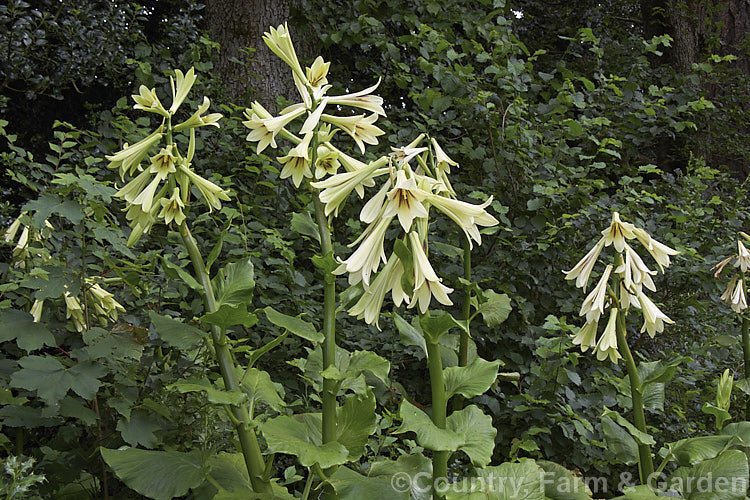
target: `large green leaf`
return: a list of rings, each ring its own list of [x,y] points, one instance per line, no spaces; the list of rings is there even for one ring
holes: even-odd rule
[[[372,477],[384,477],[392,481],[393,490],[409,492],[411,500],[430,500],[432,492],[430,486],[432,479],[432,462],[420,453],[401,455],[396,461],[390,460],[383,460],[372,463],[368,475]]]
[[[705,460],[715,458],[733,444],[739,442],[739,438],[732,435],[719,435],[715,436],[703,436],[683,439],[673,443],[669,443],[665,445],[672,454],[680,466],[688,466],[697,464]]]
[[[742,445],[746,447],[750,447],[750,422],[744,421],[729,424],[724,427],[721,432],[722,435],[731,435],[738,436],[742,442]]]
[[[471,405],[461,410],[453,413],[447,417],[447,427],[463,439],[458,449],[466,454],[474,465],[482,467],[490,463],[494,447],[497,431],[492,424],[492,417],[483,413],[476,405]]]
[[[270,306],[263,309],[270,323],[283,328],[300,337],[315,343],[322,343],[325,337],[321,332],[318,332],[312,324],[299,318],[280,313]]]
[[[444,369],[444,380],[448,399],[455,394],[460,394],[467,398],[469,398],[480,395],[487,391],[495,381],[500,364],[500,361],[487,361],[481,358],[476,358],[472,363],[465,367],[449,367]]]
[[[336,492],[337,496],[340,500],[386,499],[397,499],[410,500],[409,490],[399,491],[394,488],[390,477],[372,477],[364,476],[346,467],[340,467],[330,477],[329,482]]]
[[[570,471],[564,467],[554,462],[536,460],[537,465],[543,469],[545,473],[544,477],[545,497],[551,500],[586,500],[591,499],[591,491],[581,477],[575,475]]]
[[[544,479],[544,472],[533,460],[525,459],[518,463],[506,463],[496,466],[476,469],[474,477],[468,478],[458,483],[446,485],[446,500],[545,500]]]
[[[401,341],[407,345],[411,345],[420,347],[426,358],[427,356],[427,350],[425,338],[422,333],[396,313],[393,313],[394,322],[399,332]]]
[[[149,311],[149,316],[154,327],[156,334],[164,341],[168,344],[181,350],[189,350],[199,345],[203,340],[205,336],[204,332],[194,327],[167,316],[162,316],[153,311]]]
[[[220,269],[216,276],[212,281],[213,288],[216,295],[217,308],[224,304],[231,306],[244,305],[251,304],[255,286],[254,275],[254,269],[250,259],[227,264],[224,268]]]
[[[349,354],[346,350],[337,348],[336,362],[320,374],[325,377],[346,382],[350,382],[357,378],[364,373],[368,373],[374,376],[384,384],[388,386],[388,375],[390,368],[390,363],[385,359],[371,351],[355,351]],[[345,388],[351,386],[345,383],[341,386]],[[355,392],[359,392],[356,387],[353,388]]]
[[[610,418],[605,416],[601,418],[601,422],[607,447],[617,458],[621,462],[630,465],[638,462],[638,446],[634,438],[622,427],[616,423]]]
[[[439,451],[455,451],[460,448],[464,441],[464,437],[457,434],[451,430],[438,428],[426,413],[404,399],[400,406],[399,414],[402,420],[402,424],[397,433],[413,432],[416,434],[418,443],[427,449]]]
[[[442,311],[435,313],[428,311],[428,313],[419,317],[420,325],[425,337],[429,342],[438,343],[441,336],[448,332],[451,328],[458,327],[467,332],[467,326],[465,322],[456,320],[451,314]]]
[[[349,453],[348,457],[349,461],[357,460],[363,453],[369,437],[375,430],[377,426],[376,402],[373,393],[369,391],[367,395],[351,395],[347,397],[343,405],[338,408],[336,414],[337,441],[345,446]]]
[[[486,290],[481,293],[486,300],[478,305],[477,312],[481,314],[484,322],[487,326],[492,327],[499,325],[507,319],[512,309],[509,296],[506,294],[499,294],[491,290]]]
[[[676,370],[681,363],[690,361],[690,358],[684,357],[678,357],[666,363],[660,361],[648,362],[641,362],[638,367],[639,376],[641,380],[641,387],[642,391],[649,383],[665,383],[670,381],[673,377]]]
[[[76,225],[80,223],[83,218],[83,205],[71,200],[65,200],[53,194],[42,194],[38,199],[30,201],[23,206],[21,212],[32,211],[36,212],[33,216],[33,222],[35,227],[40,228],[44,226],[44,222],[53,214],[67,218],[72,224]]]
[[[226,304],[222,304],[216,312],[203,315],[200,320],[204,322],[218,326],[220,329],[225,330],[233,326],[240,325],[249,328],[255,325],[258,321],[258,317],[254,314],[247,311],[247,306],[244,304],[233,306]]]
[[[106,374],[106,369],[100,365],[88,362],[77,363],[70,368],[66,368],[55,358],[51,356],[27,356],[18,361],[22,368],[11,375],[11,386],[36,391],[38,396],[51,406],[56,405],[66,394],[68,390],[72,390],[85,399],[92,400],[102,383],[98,379]]]
[[[268,447],[271,452],[295,455],[303,466],[309,467],[317,463],[323,468],[344,464],[348,461],[349,452],[344,445],[336,441],[322,444],[320,435],[321,429],[321,419],[319,414],[281,416],[270,419],[260,426],[261,431],[267,442]]]
[[[241,388],[246,393],[249,398],[252,412],[259,402],[265,402],[273,409],[277,411],[281,411],[285,405],[284,401],[278,391],[283,391],[283,387],[275,385],[267,372],[254,368],[248,368],[244,373],[241,380]]]
[[[626,429],[631,434],[638,444],[643,444],[651,446],[656,444],[654,438],[650,435],[638,429],[626,419],[617,412],[604,407],[603,416],[612,418],[618,424]]]
[[[667,482],[671,488],[679,491],[686,500],[745,500],[748,486],[748,458],[741,450],[727,450],[715,458],[703,461],[693,467],[681,467],[676,470]]]
[[[33,318],[30,314],[23,311],[12,309],[0,309],[0,342],[15,340],[19,348],[28,352],[42,348],[44,346],[55,346],[56,344],[54,337],[43,325],[34,322]]]
[[[205,479],[208,469],[202,459],[200,452],[196,451],[185,453],[170,451],[153,451],[130,448],[117,450],[101,448],[101,454],[105,461],[112,469],[117,477],[125,483],[128,487],[145,496],[156,500],[167,500],[185,495],[192,488],[198,487]]]

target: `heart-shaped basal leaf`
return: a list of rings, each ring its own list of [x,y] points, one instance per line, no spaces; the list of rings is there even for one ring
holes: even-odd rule
[[[418,443],[425,448],[436,451],[457,451],[463,443],[463,437],[458,435],[451,430],[438,428],[426,413],[404,399],[401,403],[399,413],[402,423],[397,433],[413,432],[416,434]]]
[[[463,439],[458,450],[463,451],[475,466],[483,467],[490,463],[494,447],[497,431],[492,424],[492,417],[483,413],[476,405],[471,405],[461,410],[453,413],[447,417],[447,427]]]
[[[301,414],[292,416],[280,416],[268,420],[260,426],[261,431],[266,440],[270,451],[276,453],[283,453],[296,456],[303,466],[310,467],[317,463],[324,469],[330,467],[347,463],[349,453],[345,446],[336,441],[330,442],[323,445],[321,441],[321,421],[320,414]]]
[[[545,500],[544,479],[544,471],[532,460],[524,459],[518,463],[506,463],[496,466],[476,469],[474,477],[468,478],[458,483],[446,486],[446,500]]]
[[[202,343],[205,337],[205,333],[199,329],[190,325],[181,322],[173,318],[166,316],[162,316],[153,311],[149,311],[149,316],[154,327],[156,334],[165,342],[171,346],[181,350],[190,350]]]
[[[220,269],[216,276],[212,281],[214,292],[216,296],[217,308],[225,304],[230,306],[245,305],[251,304],[255,286],[254,275],[254,269],[250,259],[227,264],[224,268]]]
[[[364,476],[346,467],[341,467],[329,478],[329,482],[336,492],[337,496],[340,500],[358,500],[367,499],[410,500],[408,488],[406,491],[398,491],[392,484],[391,477],[372,477]]]
[[[336,424],[337,432],[337,441],[344,445],[349,452],[348,461],[354,461],[361,457],[364,452],[369,436],[374,432],[377,426],[377,419],[375,398],[370,390],[364,395],[353,394],[347,397],[343,405],[337,408]]]
[[[430,500],[432,493],[430,486],[432,479],[432,462],[420,453],[401,455],[396,461],[390,460],[384,460],[372,463],[368,475],[372,477],[382,477],[391,481],[394,489],[406,490],[412,500]]]
[[[487,361],[481,358],[476,358],[472,363],[464,367],[449,367],[444,369],[444,379],[446,391],[446,397],[449,398],[456,394],[460,394],[467,398],[469,398],[480,395],[487,391],[495,381],[500,364],[500,361]]]
[[[692,467],[680,467],[672,475],[667,482],[667,486],[674,490],[679,491],[684,499],[691,500],[745,500],[748,486],[748,458],[741,450],[727,450],[715,458],[704,461]]]
[[[693,438],[687,438],[673,443],[669,443],[665,445],[672,454],[680,466],[688,466],[695,465],[703,461],[714,458],[734,444],[739,442],[739,438],[732,435],[718,435],[716,436],[701,436]]]
[[[208,470],[201,457],[201,453],[197,451],[186,453],[170,451],[153,451],[130,448],[117,450],[101,448],[101,454],[105,461],[112,469],[117,477],[125,483],[128,487],[145,496],[156,500],[167,500],[185,495],[192,488],[196,488],[204,481]]]
[[[44,346],[55,346],[56,344],[54,337],[43,325],[34,322],[32,315],[23,311],[11,309],[0,309],[0,342],[16,340],[18,347],[28,352],[42,348]]]

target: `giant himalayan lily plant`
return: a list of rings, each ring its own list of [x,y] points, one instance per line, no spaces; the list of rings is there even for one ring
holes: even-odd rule
[[[622,220],[616,211],[609,227],[602,231],[602,236],[584,257],[569,271],[564,271],[568,280],[575,280],[576,287],[586,289],[591,273],[604,248],[612,246],[615,250],[614,261],[608,262],[596,286],[585,299],[579,313],[587,319],[573,339],[573,343],[580,346],[583,353],[591,348],[600,362],[607,359],[615,363],[624,358],[630,383],[634,421],[637,432],[640,477],[643,484],[654,471],[653,460],[649,444],[652,440],[647,434],[643,402],[643,390],[647,381],[642,382],[627,341],[626,319],[629,311],[640,310],[643,320],[641,333],[647,332],[651,338],[663,331],[665,323],[674,323],[646,294],[645,290],[656,291],[652,276],[658,272],[649,268],[628,241],[637,240],[654,259],[662,272],[670,263],[670,257],[676,255],[677,251],[655,240],[644,230]],[[607,318],[603,333],[597,338],[600,321],[603,317]]]
[[[744,311],[748,308],[747,300],[746,273],[750,267],[750,253],[741,240],[737,240],[737,253],[719,262],[714,268],[716,278],[720,278],[725,267],[734,259],[734,267],[738,269],[727,284],[724,292],[720,298],[730,306],[732,310],[740,316],[741,320],[742,341],[746,379],[750,380],[750,321]],[[750,420],[750,396],[746,400],[745,420]],[[750,236],[743,232],[739,233],[745,241],[750,241]]]
[[[194,187],[210,210],[221,208],[221,201],[229,201],[228,192],[196,173],[192,166],[196,148],[195,129],[207,125],[218,127],[222,115],[217,113],[206,114],[211,103],[205,96],[202,103],[185,121],[174,124],[176,114],[188,95],[197,78],[192,67],[186,74],[176,69],[174,78],[170,77],[172,103],[168,109],[163,106],[154,89],[141,86],[138,94],[131,96],[136,103],[134,108],[158,115],[162,120],[158,127],[147,137],[107,157],[111,168],[118,168],[123,179],[127,176],[134,177],[114,195],[126,202],[127,219],[131,221],[132,230],[128,242],[131,246],[159,222],[177,226],[184,246],[192,263],[196,280],[202,287],[206,314],[201,319],[210,326],[213,350],[227,393],[241,395],[245,389],[243,381],[253,368],[247,367],[243,373],[236,364],[227,336],[227,328],[247,321],[247,306],[251,299],[254,285],[251,262],[247,261],[230,264],[220,270],[216,280],[212,280],[206,263],[188,226],[186,212],[195,205],[192,195]],[[257,492],[270,493],[273,487],[265,471],[271,466],[265,462],[253,425],[253,407],[246,397],[225,397],[222,401],[235,428],[252,489]],[[143,452],[139,450],[103,450],[102,455],[119,476],[128,483],[127,462],[133,457],[143,462],[154,453],[167,454],[171,452]],[[175,320],[152,316],[152,322],[170,323],[177,328],[188,328]],[[175,134],[186,134],[187,149],[183,152],[174,140]],[[208,393],[216,388],[206,386]],[[165,460],[176,459],[170,455]]]
[[[428,258],[429,209],[434,208],[458,224],[469,242],[481,243],[480,227],[496,225],[498,221],[484,210],[492,200],[476,205],[457,200],[447,176],[452,166],[456,166],[435,140],[422,135],[406,147],[394,148],[390,155],[365,163],[345,153],[331,142],[338,131],[349,135],[363,154],[366,144],[375,145],[383,132],[374,124],[378,116],[385,116],[381,98],[371,94],[378,84],[362,91],[341,96],[326,95],[332,86],[327,83],[328,63],[319,57],[303,72],[285,25],[265,33],[264,40],[271,50],[289,65],[302,101],[283,109],[276,117],[255,101],[247,111],[245,124],[250,130],[247,140],[257,143],[258,154],[269,147],[278,148],[277,138],[291,142],[290,150],[276,158],[283,166],[280,178],[290,178],[297,189],[307,184],[314,189],[313,203],[318,227],[321,254],[315,264],[322,269],[325,284],[322,353],[321,359],[322,387],[321,443],[314,455],[300,452],[301,445],[281,436],[284,429],[292,434],[290,417],[276,417],[261,427],[272,451],[295,454],[303,465],[314,467],[321,479],[329,479],[323,469],[346,463],[347,455],[335,456],[335,446],[345,430],[337,426],[336,415],[346,411],[349,402],[338,408],[337,396],[344,385],[337,355],[335,332],[336,276],[346,274],[351,285],[361,286],[361,296],[347,309],[350,314],[380,328],[379,321],[385,296],[390,292],[396,306],[405,304],[419,312],[423,332],[417,332],[428,355],[433,392],[432,423],[426,414],[406,401],[402,403],[403,432],[415,431],[423,446],[435,451],[433,473],[440,478],[446,478],[448,457],[451,451],[464,450],[476,465],[489,464],[495,432],[490,419],[474,405],[447,417],[447,399],[456,393],[469,397],[484,393],[495,380],[499,363],[478,360],[464,372],[447,370],[445,376],[454,381],[477,376],[481,381],[470,390],[445,382],[438,346],[438,338],[453,326],[467,327],[447,315],[435,316],[428,313],[433,299],[442,305],[453,305],[449,295],[453,291],[435,271]],[[334,261],[330,224],[352,192],[364,199],[366,188],[376,186],[377,181],[381,185],[360,211],[360,219],[368,226],[352,245],[357,247],[347,259]],[[397,221],[403,231],[387,256],[386,233]],[[429,440],[430,426],[453,439]],[[348,108],[370,112],[344,116],[329,114]],[[358,457],[355,450],[347,449],[349,461]],[[465,437],[469,430],[476,432],[471,439]],[[398,318],[408,328],[414,328]]]

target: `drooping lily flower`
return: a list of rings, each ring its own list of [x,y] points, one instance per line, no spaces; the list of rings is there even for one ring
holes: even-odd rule
[[[604,237],[605,247],[614,244],[616,251],[621,252],[624,250],[626,239],[630,239],[635,238],[634,229],[634,225],[630,223],[625,223],[620,220],[619,213],[614,212],[612,221],[609,227],[601,232]]]
[[[647,250],[652,256],[659,266],[660,270],[664,273],[664,268],[670,266],[670,257],[679,254],[679,252],[655,240],[644,230],[640,228],[634,228],[633,232],[635,236],[639,241]]]
[[[608,358],[615,364],[621,357],[617,347],[616,322],[618,313],[618,309],[613,307],[611,310],[608,322],[603,333],[595,347],[597,358],[600,362]]]
[[[598,241],[596,245],[590,249],[588,253],[569,271],[562,271],[566,274],[565,279],[570,280],[574,279],[576,280],[575,284],[577,288],[583,288],[584,293],[585,292],[591,272],[605,244],[604,237]]]
[[[653,338],[657,332],[663,332],[664,324],[665,323],[673,324],[675,322],[667,316],[643,293],[639,293],[637,297],[640,304],[644,319],[644,323],[641,329],[641,333],[647,331],[650,337]]]
[[[395,186],[387,194],[388,201],[383,216],[388,217],[398,216],[399,221],[405,232],[409,232],[414,219],[420,217],[427,217],[428,213],[422,202],[426,197],[427,193],[418,188],[413,172],[410,177],[407,177],[407,168],[399,170],[396,174]]]

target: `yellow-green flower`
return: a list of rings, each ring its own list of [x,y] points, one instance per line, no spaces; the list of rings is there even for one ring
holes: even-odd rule
[[[643,293],[639,293],[637,297],[640,304],[644,319],[644,323],[641,329],[641,333],[647,331],[650,337],[653,338],[657,332],[663,332],[664,324],[665,323],[673,324],[675,322],[668,317]]]
[[[359,243],[359,247],[345,260],[341,264],[334,272],[334,274],[342,274],[348,271],[351,285],[362,281],[366,287],[369,287],[371,274],[377,271],[381,261],[386,263],[386,258],[384,250],[384,242],[385,232],[393,218],[382,218],[368,226],[359,239],[355,241],[352,245]]]
[[[30,313],[33,317],[33,321],[38,323],[41,319],[44,303],[44,299],[40,300],[36,299],[34,302],[30,311]]]
[[[443,171],[446,173],[450,173],[450,166],[458,166],[458,163],[451,159],[442,149],[434,138],[432,138],[431,141],[434,149],[436,166],[438,170]]]
[[[311,178],[312,174],[310,166],[309,147],[313,133],[306,134],[301,143],[290,150],[287,155],[276,159],[284,165],[280,175],[281,180],[292,176],[293,184],[298,188],[304,178]]]
[[[322,57],[318,56],[313,63],[311,67],[306,68],[306,73],[307,79],[312,87],[320,87],[328,83],[327,77],[326,77],[330,67],[331,62],[325,62]]]
[[[353,190],[364,193],[362,186],[369,182],[372,183],[372,179],[375,175],[377,170],[383,166],[388,160],[382,158],[356,170],[339,173],[321,181],[311,183],[312,187],[322,190],[319,195],[320,200],[325,204],[325,213],[327,217],[332,212],[336,215],[339,207],[345,200]],[[340,160],[344,166],[350,164],[346,155],[341,155]]]
[[[191,69],[184,75],[180,69],[175,70],[175,78],[170,77],[170,83],[173,99],[172,105],[169,110],[169,114],[174,114],[187,96],[196,79],[194,68],[190,68]]]
[[[162,149],[159,153],[151,158],[151,165],[149,171],[151,173],[155,173],[160,180],[165,180],[170,173],[174,173],[176,170],[175,163],[176,165],[176,159],[172,152],[172,146],[168,146]]]
[[[351,136],[363,154],[365,151],[365,143],[372,145],[378,144],[377,136],[378,137],[386,133],[373,124],[377,119],[377,114],[372,113],[369,117],[363,115],[359,115],[347,117],[340,117],[324,114],[322,114],[321,119],[339,128]]]
[[[750,267],[750,254],[742,242],[738,240],[738,250],[737,259],[734,265],[736,267],[740,267],[741,272],[745,273]]]
[[[283,130],[288,123],[305,113],[306,109],[301,105],[292,109],[286,108],[287,113],[274,118],[258,104],[253,102],[252,112],[244,114],[250,118],[242,123],[252,131],[247,135],[247,140],[253,142],[258,142],[257,153],[259,154],[269,145],[276,149],[277,146],[275,140],[276,135]]]
[[[578,332],[571,341],[575,345],[580,345],[582,352],[586,352],[589,348],[594,348],[596,345],[596,335],[598,327],[598,320],[586,322],[584,326],[580,328]]]
[[[565,279],[570,280],[574,279],[576,280],[575,284],[577,288],[583,288],[584,293],[585,292],[591,272],[604,246],[604,240],[603,238],[598,241],[596,245],[590,249],[588,253],[569,271],[562,271],[566,274]]]
[[[202,104],[199,107],[186,121],[179,124],[174,127],[174,132],[179,132],[186,129],[195,128],[203,126],[214,126],[218,128],[220,127],[218,121],[224,116],[220,113],[212,113],[205,115],[204,114],[210,106],[210,100],[204,96]]]
[[[609,358],[611,362],[616,363],[621,357],[617,347],[616,324],[618,312],[619,312],[617,308],[612,308],[610,314],[608,322],[602,335],[596,345],[595,349],[598,361],[602,361]]]
[[[302,70],[293,45],[287,24],[286,23],[275,28],[271,27],[268,32],[264,32],[263,39],[267,46],[291,68],[295,76],[304,83],[308,83],[306,77]]]
[[[486,212],[485,208],[492,202],[493,198],[491,197],[484,203],[480,205],[476,205],[434,194],[427,193],[426,199],[430,205],[435,207],[446,215],[459,225],[466,235],[472,249],[472,239],[481,245],[481,235],[477,226],[489,227],[498,224],[498,220]]]
[[[221,209],[221,200],[230,201],[227,191],[200,176],[194,172],[188,167],[184,165],[178,165],[178,172],[180,172],[187,176],[191,183],[196,186],[205,201],[209,207],[209,211],[212,211],[212,208]]]
[[[379,86],[380,78],[377,83],[370,87],[361,91],[355,93],[339,96],[327,97],[327,104],[348,106],[366,110],[381,116],[386,116],[383,106],[383,100],[380,96],[370,95]]]
[[[133,109],[138,109],[159,114],[165,117],[170,115],[162,105],[156,94],[155,89],[149,89],[144,85],[139,86],[139,94],[135,94],[131,96],[136,103]]]
[[[609,227],[602,231],[604,238],[605,247],[614,244],[616,251],[621,252],[624,250],[626,239],[631,239],[635,238],[634,225],[630,223],[625,223],[621,221],[619,214],[620,213],[614,212],[612,221]]]
[[[647,250],[652,256],[659,266],[660,270],[664,273],[664,268],[669,266],[670,262],[670,257],[679,254],[679,252],[653,239],[645,230],[638,228],[634,228],[633,233],[639,241]]]
[[[67,289],[64,293],[64,299],[67,307],[66,314],[66,319],[72,319],[77,332],[82,332],[86,326],[83,310],[79,301],[76,297],[72,296]]]
[[[383,216],[388,217],[398,216],[399,221],[405,232],[410,231],[413,220],[420,217],[427,217],[428,213],[422,202],[428,194],[418,188],[413,174],[408,178],[406,169],[401,169],[396,174],[396,179],[394,188],[390,190],[387,194],[388,201]]]
[[[428,308],[432,297],[442,304],[449,306],[453,304],[448,295],[453,289],[443,285],[431,265],[424,250],[423,244],[419,236],[415,231],[408,232],[408,238],[413,259],[413,264],[414,292],[410,301],[409,308],[419,305],[420,312],[424,314]]]
[[[182,224],[186,217],[183,212],[184,204],[180,196],[179,188],[175,187],[170,198],[162,198],[160,201],[162,208],[159,217],[163,218],[167,225],[173,221],[178,225]]]
[[[402,302],[409,302],[408,297],[401,287],[401,279],[403,275],[403,265],[395,254],[392,254],[383,268],[377,275],[369,287],[366,287],[362,295],[354,306],[348,310],[350,315],[355,316],[359,319],[364,319],[369,325],[374,323],[379,330],[379,321],[380,313],[385,296],[390,290],[395,305],[400,306]]]
[[[110,161],[109,168],[119,168],[122,179],[127,172],[130,176],[138,169],[143,158],[148,152],[150,148],[162,139],[162,127],[159,127],[157,130],[142,140],[130,146],[126,145],[122,150],[112,155],[105,156]]]
[[[586,298],[583,303],[579,315],[581,316],[585,316],[588,322],[598,320],[600,316],[604,313],[605,305],[605,300],[607,297],[607,284],[612,270],[612,266],[608,264],[597,285]]]
[[[334,175],[337,171],[341,164],[339,160],[339,153],[325,145],[320,145],[317,149],[315,168],[315,172],[314,174],[316,179],[320,179],[328,175]]]

